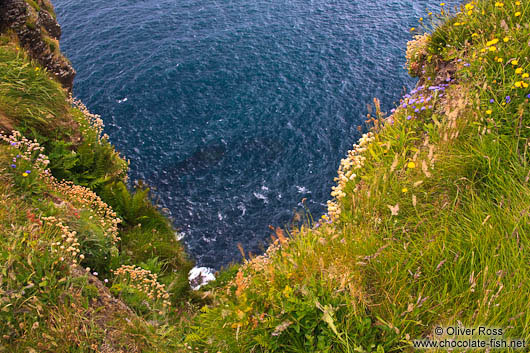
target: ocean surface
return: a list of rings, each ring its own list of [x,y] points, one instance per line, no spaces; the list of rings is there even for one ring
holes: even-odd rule
[[[218,269],[242,258],[236,244],[241,244],[245,252],[260,253],[266,248],[271,234],[269,226],[287,226],[305,206],[316,219],[323,214],[340,160],[361,135],[357,126],[362,126],[374,97],[381,99],[383,111],[389,111],[403,93],[415,84],[404,69],[406,42],[411,38],[410,27],[417,27],[419,17],[426,16],[428,10],[439,11],[439,1],[421,0],[53,0],[63,32],[61,47],[78,71],[73,91],[93,112],[101,115],[111,140],[122,154],[131,161],[131,180],[144,180],[151,187],[157,203],[169,213],[197,265]]]

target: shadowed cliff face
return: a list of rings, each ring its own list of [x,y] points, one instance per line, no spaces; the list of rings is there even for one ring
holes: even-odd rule
[[[27,51],[33,59],[38,61],[42,66],[54,75],[57,80],[68,90],[72,90],[73,82],[76,72],[73,68],[68,60],[60,53],[58,41],[61,35],[61,28],[55,19],[52,5],[45,0],[36,1],[34,6],[30,6],[23,0],[2,0],[0,3],[0,32],[12,31],[18,38],[21,44]]]

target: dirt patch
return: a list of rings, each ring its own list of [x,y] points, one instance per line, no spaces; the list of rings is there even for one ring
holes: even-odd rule
[[[88,284],[95,286],[98,290],[98,297],[93,299],[90,303],[90,309],[88,313],[88,319],[96,324],[105,334],[105,338],[103,344],[99,347],[98,352],[105,353],[115,353],[119,352],[128,353],[142,352],[141,348],[132,336],[126,332],[128,326],[135,326],[142,321],[131,309],[120,300],[114,297],[98,278],[88,273],[79,266],[71,266],[71,274],[75,277],[87,276]]]
[[[10,134],[14,128],[14,122],[1,111],[0,112],[0,132],[2,132],[5,134]]]

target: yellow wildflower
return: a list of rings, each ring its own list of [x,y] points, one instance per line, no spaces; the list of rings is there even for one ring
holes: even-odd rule
[[[465,9],[468,10],[472,10],[474,7],[474,5],[470,3],[469,3],[465,5]]]
[[[25,172],[23,173],[22,174],[23,177],[27,177],[29,174]]]
[[[504,5],[504,3],[500,2],[496,2],[495,5],[495,7],[503,7]]]
[[[430,12],[428,14],[429,16],[433,16],[431,15],[434,13]]]
[[[442,2],[441,4],[440,2],[440,6],[442,6],[442,7],[446,5],[446,4]]]
[[[492,47],[489,47],[489,51],[491,51],[492,52],[497,50],[498,49],[494,46],[490,46]]]
[[[478,37],[478,34],[477,33],[473,33],[471,37]]]
[[[408,163],[407,166],[409,169],[414,169],[416,167],[415,163],[411,161],[411,162]]]
[[[519,88],[523,86],[522,85],[523,81],[518,81],[514,83],[515,87]]]
[[[522,78],[529,78],[530,75],[528,73],[524,73],[523,75],[522,73]]]
[[[519,64],[518,60],[513,60],[511,63],[512,65],[517,66]]]
[[[523,71],[523,69],[519,67],[519,69],[518,67],[515,71],[516,74],[521,74]]]
[[[502,63],[503,61],[503,59],[501,58],[497,58],[497,62]]]
[[[513,15],[515,15],[515,17],[519,17],[521,14],[521,12],[517,11],[519,12],[517,12]]]
[[[504,37],[503,41],[506,42],[510,41],[509,40],[509,37]]]
[[[521,81],[522,83],[523,88],[528,88],[529,86],[529,84],[523,81]]]
[[[413,26],[410,30],[411,32],[416,30],[415,26],[414,28]]]
[[[491,46],[496,44],[500,41],[499,40],[495,38],[495,39],[492,40],[487,42],[486,45],[487,46]]]
[[[403,189],[402,187],[402,192],[404,193],[408,192],[408,188],[404,187]]]
[[[520,1],[516,1],[515,4],[515,5],[519,6],[521,4]]]
[[[493,114],[492,113],[492,111],[493,110],[490,109],[486,110],[486,114],[489,115]]]

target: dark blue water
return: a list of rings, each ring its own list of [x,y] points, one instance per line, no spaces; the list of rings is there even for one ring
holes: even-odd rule
[[[143,179],[154,188],[159,204],[169,210],[175,223],[185,234],[184,241],[199,265],[217,268],[239,258],[238,243],[248,252],[260,253],[270,238],[268,225],[281,226],[290,222],[303,197],[315,218],[323,213],[340,160],[359,136],[357,126],[362,124],[373,97],[381,98],[383,109],[388,111],[405,87],[410,88],[414,83],[403,68],[406,43],[410,36],[409,30],[428,9],[436,9],[438,1],[394,0],[106,0],[54,0],[58,18],[63,27],[62,49],[71,60],[78,72],[74,92],[94,112],[102,115],[112,142],[131,162],[131,179]]]

